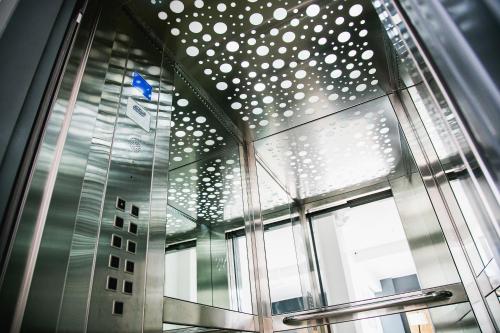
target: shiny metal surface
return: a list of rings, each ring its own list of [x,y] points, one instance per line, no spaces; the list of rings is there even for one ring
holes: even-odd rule
[[[490,7],[485,1],[463,0],[459,1],[455,0],[444,3],[413,0],[405,0],[400,2],[400,7],[404,9],[409,19],[418,31],[420,37],[432,57],[436,67],[446,79],[446,86],[454,94],[453,101],[460,109],[454,111],[461,129],[465,131],[466,125],[471,136],[466,138],[474,155],[481,165],[486,178],[496,197],[496,201],[500,200],[499,161],[500,146],[497,128],[492,124],[498,124],[500,120],[497,110],[500,103],[500,91],[498,85],[499,76],[498,65],[488,50],[491,45],[498,45],[495,35],[500,31],[498,20],[498,3]],[[441,37],[437,39],[437,31]]]
[[[131,8],[140,16],[155,18],[147,22],[159,38],[163,40],[175,58],[191,76],[243,131],[257,138],[278,132],[384,94],[384,85],[388,80],[383,43],[379,43],[383,32],[376,18],[376,13],[368,0],[356,1],[357,6],[350,2],[336,4],[329,1],[279,1],[266,3],[259,1],[249,3],[243,2],[223,3],[219,6],[198,2],[195,6],[175,3],[173,10],[169,7],[171,2],[144,4],[130,3]]]
[[[170,170],[169,175],[169,193],[168,204],[174,208],[182,212],[193,219],[203,223],[237,223],[242,220],[243,215],[242,210],[240,165],[237,146],[233,144],[225,150],[210,158],[201,160]],[[175,233],[181,225],[173,221],[168,223],[168,233]]]
[[[214,328],[231,330],[246,331],[252,332],[257,331],[257,316],[210,306],[203,305],[172,298],[165,297],[163,308],[163,321],[166,323],[186,325],[200,327]]]
[[[42,244],[60,237],[57,247],[66,242],[70,260],[55,263],[68,269],[60,304],[58,331],[158,332],[164,323],[232,330],[270,332],[323,325],[470,301],[485,333],[492,329],[484,292],[494,287],[486,272],[476,280],[475,267],[481,267],[481,258],[472,259],[463,242],[472,240],[453,193],[440,160],[450,163],[460,155],[460,149],[448,149],[438,158],[417,110],[409,105],[424,85],[419,67],[409,64],[397,73],[396,54],[412,59],[404,39],[386,23],[394,18],[379,17],[385,8],[373,8],[370,1],[262,1],[221,3],[168,1],[129,2],[124,10],[105,12],[110,19],[98,26],[89,59],[79,70],[91,72],[53,114],[46,139],[34,184],[43,189],[44,177],[51,176],[54,191],[49,187],[44,199],[33,191],[23,217],[29,221],[33,213],[56,217],[46,225],[67,223],[72,232],[43,235]],[[335,317],[316,317],[316,312],[298,314],[292,324],[282,320],[288,315],[272,316],[268,266],[263,225],[290,220],[304,309],[314,309],[323,306],[309,215],[365,194],[389,190],[393,193],[423,290],[328,307]],[[165,264],[167,248],[186,242],[195,243],[196,303],[165,296],[164,281],[179,272]],[[151,130],[146,132],[125,114],[128,99],[132,98],[152,117]],[[58,142],[51,135],[60,129],[65,108],[78,104],[80,97],[84,104],[66,121],[69,139]],[[153,86],[153,100],[148,101],[132,86],[131,77],[136,70]],[[248,278],[253,314],[233,311],[243,309],[236,280]],[[40,297],[29,300],[26,315],[32,325],[43,324],[43,314],[57,311],[38,309]],[[247,252],[235,253],[230,234],[244,227]],[[51,276],[46,265],[31,285],[41,287]],[[248,261],[248,276],[236,274],[238,256]],[[60,167],[50,169],[54,146],[59,147]],[[109,277],[118,278],[118,291],[105,287]],[[125,259],[135,262],[134,274],[123,271]],[[119,269],[110,268],[110,254],[120,258]],[[122,236],[121,249],[110,246],[113,236]],[[124,218],[125,229],[113,226],[115,215]],[[111,312],[116,301],[123,302],[123,314]],[[433,299],[449,287],[452,293],[448,299]],[[124,211],[116,208],[117,197],[127,200]],[[133,282],[132,294],[122,290],[124,281]],[[57,210],[73,197],[73,209]],[[131,222],[138,224],[137,236],[127,230]],[[132,203],[141,209],[137,218],[131,214]],[[125,251],[130,241],[137,245],[135,253]],[[48,211],[36,210],[39,201],[45,202]],[[445,123],[440,123],[442,133],[449,129]],[[58,198],[57,205],[49,207],[52,198]],[[443,146],[455,147],[452,139]]]
[[[18,225],[13,241],[6,275],[2,282],[1,299],[2,320],[0,325],[6,331],[16,332],[22,330],[53,330],[56,325],[58,304],[62,286],[66,259],[64,251],[70,244],[67,235],[71,234],[72,224],[61,218],[61,213],[74,214],[74,208],[78,203],[78,193],[68,193],[61,185],[70,186],[81,181],[88,151],[74,151],[64,147],[65,140],[76,142],[85,142],[89,140],[89,132],[96,109],[87,108],[88,96],[77,95],[81,83],[89,74],[85,69],[85,64],[89,56],[91,38],[94,32],[95,17],[83,22],[80,31],[80,35],[76,38],[57,91],[47,121],[36,162],[33,166],[29,184],[25,193],[23,207],[17,221]],[[47,305],[41,310],[35,306],[43,302]],[[72,115],[86,122],[73,121]],[[47,300],[47,293],[57,295]],[[54,232],[59,233],[60,237],[54,237]]]
[[[333,332],[342,332],[370,333],[383,331],[404,332],[462,332],[481,332],[468,302],[463,303],[454,304],[431,308],[398,313],[367,318],[354,321],[348,321],[315,327],[294,329],[293,332],[304,333],[311,329],[323,328]]]
[[[143,326],[143,332],[158,332],[164,324],[161,311],[163,304],[165,273],[165,251],[166,243],[165,232],[167,216],[167,209],[166,204],[168,196],[168,172],[171,131],[171,120],[173,97],[173,69],[165,60],[163,55],[160,76],[157,117],[156,122],[156,131],[152,177],[150,200],[150,217],[148,225],[148,245],[146,259],[146,274]]]
[[[386,96],[353,108],[342,111],[315,121],[269,137],[256,141],[255,146],[259,155],[287,187],[293,197],[303,199],[319,198],[337,192],[345,191],[349,188],[366,186],[396,175],[402,162],[402,154],[397,120]]]
[[[421,288],[427,288],[459,282],[460,279],[444,236],[430,200],[425,189],[421,176],[417,173],[413,173],[390,181],[391,187],[395,201],[416,268],[419,282]]]
[[[137,29],[122,12],[119,22],[117,33],[126,36],[126,42],[122,51],[123,56],[117,64],[123,71],[120,87],[117,117],[113,138],[105,197],[102,204],[102,213],[91,293],[87,331],[126,332],[134,332],[141,331],[143,327],[146,276],[147,252],[149,235],[149,226],[157,227],[152,220],[151,193],[153,184],[166,181],[161,177],[153,180],[153,168],[155,157],[162,158],[169,151],[157,151],[167,147],[164,141],[155,147],[158,131],[168,131],[168,128],[157,128],[158,124],[165,125],[165,121],[158,122],[159,104],[159,91],[162,60],[162,54],[149,41],[144,39]],[[126,115],[127,98],[133,98],[151,117],[151,130],[147,132]],[[141,93],[132,87],[132,72],[139,72],[153,88],[151,101],[146,100]],[[117,270],[109,266],[110,254],[120,258],[121,264]],[[125,260],[133,261],[135,267],[133,273],[125,272]],[[107,282],[110,277],[117,279],[117,290],[108,287]],[[115,215],[124,219],[124,227],[118,227],[114,225]],[[112,242],[115,237],[121,237],[121,245],[113,247]],[[125,200],[123,210],[117,205],[117,197]],[[166,212],[162,215],[155,211],[155,219],[165,220]],[[122,311],[112,310],[117,302],[122,302]],[[125,291],[125,282],[132,283],[132,290]],[[130,231],[131,222],[135,224],[137,229],[135,233]],[[133,204],[139,209],[136,217],[133,211]],[[161,266],[158,271],[149,273],[162,274]],[[153,242],[152,247],[157,249],[158,245]]]
[[[93,75],[83,82],[81,92],[93,96],[99,96],[93,100],[98,111],[94,124],[92,139],[80,195],[80,199],[74,227],[66,273],[62,300],[60,305],[57,329],[61,331],[82,329],[86,330],[90,294],[89,290],[92,282],[93,267],[100,223],[102,204],[107,182],[108,168],[119,98],[120,87],[124,71],[109,64],[118,63],[122,56],[121,52],[124,41],[113,33],[114,29],[113,22],[107,21],[102,21],[97,27],[96,36],[92,44],[93,52],[98,58],[90,57],[87,66]],[[101,85],[96,85],[96,81],[102,81]]]
[[[402,306],[417,305],[424,303],[426,306],[430,303],[446,300],[452,297],[453,293],[448,290],[435,290],[437,291],[428,292],[421,295],[417,295],[406,297],[400,297],[394,300],[378,301],[357,306],[352,306],[344,309],[322,310],[303,314],[288,316],[283,319],[283,323],[290,325],[299,324],[305,321],[327,319],[334,318],[357,313],[371,311],[386,308]]]
[[[318,278],[318,271],[313,252],[313,241],[309,229],[309,222],[302,205],[296,203],[294,209],[298,214],[298,218],[292,219],[292,226],[294,237],[294,241],[297,258],[297,265],[298,265],[305,310],[316,308],[322,305],[321,295]]]
[[[461,216],[470,204],[474,208],[478,224],[487,239],[485,247],[489,248],[493,257],[498,257],[498,218],[499,202],[490,174],[478,151],[478,147],[472,142],[471,135],[466,129],[457,109],[444,86],[443,77],[438,76],[422,46],[415,37],[415,33],[406,21],[408,16],[402,15],[400,7],[392,1],[381,1],[375,5],[393,43],[398,42],[402,51],[406,66],[412,67],[413,76],[424,83],[408,89],[408,94],[403,90],[402,98],[415,115],[418,111],[425,128],[423,144],[431,156],[429,165],[433,168],[447,202],[452,207],[448,209],[452,216],[467,258],[457,258],[459,270],[470,278],[464,279],[465,284],[479,285],[483,293],[480,298],[475,291],[471,291],[471,298],[484,300],[484,284],[481,278],[473,283],[462,260],[467,260],[470,268],[477,274],[482,270],[476,247],[480,241],[475,234],[473,241],[469,233],[475,226],[471,225],[470,216]],[[427,12],[431,21],[430,27],[424,27],[424,35],[428,33],[428,28],[443,25],[449,26],[455,24],[450,18],[454,15],[464,15],[464,8],[471,7],[466,11],[469,17],[470,10],[476,11],[483,5],[478,2],[470,7],[473,2],[464,2],[464,7],[457,7],[457,11],[451,16],[443,4],[435,3],[409,9],[412,1],[404,1],[403,6],[410,11],[407,13],[417,26],[422,25],[420,14]],[[464,170],[463,175],[459,180],[466,189],[466,196],[459,199],[463,202],[455,201],[455,189],[450,189],[447,181],[442,176],[441,166],[434,162],[439,159],[443,168],[448,169]],[[484,26],[463,25],[463,31],[454,30],[445,32],[449,38],[444,43],[457,46],[455,38],[461,33]],[[485,316],[485,309],[474,301],[472,305],[483,309],[475,309],[476,315]],[[489,319],[480,317],[479,323],[486,326]],[[425,40],[441,43],[428,34]],[[461,100],[469,98],[469,92],[456,98]],[[471,84],[470,80],[461,80],[460,85]],[[468,67],[458,66],[457,70],[469,71]],[[486,264],[491,258],[485,258],[483,250],[482,261]],[[441,9],[434,12],[428,11],[430,7]],[[456,57],[457,53],[453,52],[448,61]],[[468,58],[462,60],[469,61],[475,58],[475,54]],[[436,21],[437,16],[448,19]],[[472,23],[478,17],[470,17]],[[470,52],[469,46],[466,46],[465,52]],[[419,125],[414,127],[423,133]],[[427,140],[429,134],[432,143]],[[473,95],[474,99],[480,95]],[[437,49],[442,50],[440,45]],[[471,91],[478,87],[474,86]]]
[[[256,152],[253,143],[247,143],[240,146],[240,152],[242,167],[242,178],[245,220],[245,231],[247,244],[250,279],[252,298],[252,307],[254,311],[258,316],[258,331],[262,333],[272,332],[273,328],[271,317],[272,314],[265,249],[264,234],[264,227],[259,199],[260,190],[257,181],[258,177],[257,170]]]
[[[492,184],[492,179],[469,133],[459,115],[460,111],[455,106],[444,85],[423,49],[415,37],[415,32],[411,30],[400,8],[393,1],[383,1],[376,4],[379,15],[394,45],[400,45],[397,49],[403,61],[403,67],[411,68],[412,77],[418,82],[423,82],[408,90],[420,114],[441,162],[445,166],[451,164],[451,168],[463,169],[467,170],[464,182],[468,185],[469,201],[473,201],[480,198],[475,205],[478,206],[480,225],[488,239],[488,243],[494,256],[498,258],[498,219],[500,206],[497,192]],[[420,10],[410,10],[414,19],[418,19]],[[463,13],[462,9],[471,5],[470,1],[456,13]],[[422,5],[422,12],[429,10],[428,5]],[[447,16],[450,14],[440,10],[439,15]],[[441,7],[441,4],[433,4],[430,6]],[[405,1],[405,6],[409,5],[412,1]],[[446,24],[454,24],[448,20]],[[463,84],[471,82],[463,80]],[[476,11],[479,7],[472,6]],[[436,21],[432,24],[442,24]],[[435,13],[430,14],[433,18]],[[450,161],[450,157],[455,159]],[[455,39],[456,35],[451,40]]]
[[[484,298],[475,279],[471,263],[463,247],[456,229],[456,222],[453,218],[454,214],[461,213],[453,210],[454,197],[447,196],[446,192],[442,191],[449,185],[441,166],[420,118],[411,104],[403,104],[399,95],[390,95],[391,101],[417,166],[426,190],[440,224],[443,233],[460,277],[464,286],[481,329],[493,332],[495,328]]]
[[[368,318],[387,315],[409,311],[438,307],[445,305],[461,303],[467,301],[467,296],[461,284],[460,283],[434,288],[425,289],[421,291],[402,294],[381,298],[376,301],[370,300],[323,308],[320,310],[302,312],[291,315],[285,314],[277,316],[273,316],[273,323],[275,331],[280,331],[331,324]],[[323,316],[329,313],[335,313],[335,315],[329,316]],[[297,318],[291,322],[287,321]],[[444,294],[440,293],[445,290]],[[421,303],[418,299],[422,299]]]

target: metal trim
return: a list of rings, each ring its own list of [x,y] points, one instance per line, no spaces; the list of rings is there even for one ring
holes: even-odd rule
[[[258,183],[256,154],[253,142],[240,145],[240,160],[242,172],[242,179],[245,222],[245,233],[246,235],[251,288],[253,311],[258,313],[257,319],[259,332],[273,332],[271,316],[272,316],[270,294],[264,240],[264,226],[261,211]]]
[[[312,311],[305,311],[293,315],[287,314],[277,316],[273,316],[273,326],[276,331],[304,328],[315,326],[332,324],[381,316],[436,307],[440,306],[467,302],[468,300],[465,290],[461,283],[454,284],[425,289],[419,291],[401,294],[332,306]]]
[[[47,215],[51,201],[54,188],[63,152],[64,146],[69,130],[78,95],[94,37],[98,25],[94,25],[82,59],[79,66],[63,121],[54,150],[54,156],[52,161],[44,188],[40,206],[37,215],[33,235],[26,260],[26,264],[20,288],[20,294],[15,306],[15,311],[13,316],[12,325],[10,332],[20,332],[30,288],[41,243]]]
[[[349,307],[327,310],[319,310],[314,312],[286,317],[283,319],[283,323],[292,325],[299,324],[303,321],[325,319],[340,317],[346,315],[369,311],[392,307],[401,306],[416,305],[424,303],[442,301],[451,298],[454,294],[448,290],[437,290],[419,295],[414,295],[397,299],[387,300],[383,300],[365,304]]]
[[[186,301],[169,297],[163,297],[163,322],[167,323],[185,325],[200,327],[244,331],[256,331],[257,328],[255,324],[258,319],[256,315],[239,312]]]

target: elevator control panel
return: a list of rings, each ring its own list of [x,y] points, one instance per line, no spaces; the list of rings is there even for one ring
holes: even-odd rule
[[[137,204],[131,203],[119,196],[116,199],[115,210],[115,214],[112,222],[113,226],[113,231],[110,238],[110,253],[108,263],[108,270],[105,283],[105,289],[109,292],[118,293],[122,295],[130,296],[134,294],[134,283],[135,261],[129,258],[137,253],[138,242],[137,238],[139,230],[139,225],[137,222],[141,210]],[[122,316],[125,310],[127,301],[128,300],[122,298],[113,300],[111,312],[114,315]],[[118,273],[122,271],[125,275]]]

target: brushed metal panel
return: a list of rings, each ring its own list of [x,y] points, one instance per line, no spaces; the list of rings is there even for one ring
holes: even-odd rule
[[[390,180],[391,187],[396,205],[407,240],[416,266],[419,283],[422,288],[427,288],[459,282],[460,280],[459,276],[432,205],[419,174],[413,173],[409,175]]]
[[[166,323],[178,324],[201,327],[224,329],[232,330],[253,332],[257,331],[255,324],[257,317],[256,315],[248,314],[224,309],[185,301],[172,298],[164,297],[163,320]]]
[[[93,75],[83,82],[81,90],[98,107],[98,112],[95,122],[85,174],[81,187],[80,201],[76,218],[63,293],[63,298],[60,304],[58,326],[59,331],[77,330],[86,331],[90,292],[98,232],[100,225],[101,210],[106,186],[109,160],[110,156],[120,89],[123,75],[123,71],[109,64],[123,58],[124,42],[115,34],[112,22],[105,20],[98,26],[95,40],[93,44],[94,51],[99,57],[93,61],[89,61],[87,67]],[[103,84],[99,86],[95,84],[101,75],[104,79]],[[89,91],[90,86],[95,90]]]
[[[127,61],[116,64],[124,69],[118,108],[118,117],[114,134],[105,196],[103,204],[101,221],[92,287],[88,321],[88,331],[97,332],[134,332],[141,331],[143,326],[146,276],[146,252],[148,248],[148,228],[151,216],[151,190],[157,125],[162,54],[131,23],[127,16],[121,13],[117,34],[126,35],[129,41],[124,54]],[[126,106],[128,97],[132,97],[137,102],[151,115],[151,131],[147,132],[126,116]],[[139,72],[153,87],[152,101],[146,100],[141,93],[132,86],[132,72]],[[110,253],[120,257],[122,262],[129,259],[136,264],[133,274],[125,272],[123,267],[117,270],[108,267]],[[106,283],[108,275],[118,279],[118,291],[106,290]],[[112,225],[116,214],[125,220],[125,228],[117,228]],[[121,248],[113,248],[110,243],[114,235],[122,237]],[[132,294],[125,293],[121,287],[125,280],[133,283]],[[123,302],[123,314],[112,312],[114,302]],[[116,208],[117,197],[123,198],[126,202],[124,211]],[[137,224],[137,234],[126,231],[131,222]],[[139,215],[134,217],[131,210],[133,204],[139,208]],[[128,244],[135,244],[135,253],[128,251]]]
[[[171,133],[171,125],[173,90],[173,68],[167,63],[163,56],[162,61],[158,101],[158,111],[156,123],[156,132],[150,202],[150,217],[148,227],[148,247],[146,260],[146,277],[143,332],[158,332],[163,324],[162,316],[165,272],[165,253],[167,210],[166,204],[168,195],[168,178],[169,152]]]
[[[16,332],[21,329],[44,331],[54,330],[57,320],[57,311],[63,284],[66,263],[71,237],[71,233],[79,197],[79,192],[68,192],[68,188],[82,181],[88,150],[85,143],[89,141],[96,113],[96,109],[88,102],[87,96],[78,94],[81,84],[90,74],[84,70],[89,56],[96,57],[90,54],[90,47],[95,29],[95,16],[83,21],[72,49],[48,118],[38,154],[24,199],[22,211],[18,217],[18,226],[12,246],[11,259],[7,266],[8,271],[2,283],[2,327],[7,330],[12,320],[11,332]],[[66,141],[76,144],[72,148],[65,146]],[[40,303],[46,304],[45,308],[39,309]]]

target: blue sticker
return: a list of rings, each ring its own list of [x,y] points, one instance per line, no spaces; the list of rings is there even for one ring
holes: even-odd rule
[[[145,97],[149,100],[151,100],[152,91],[152,87],[141,75],[136,72],[133,72],[132,79],[132,86],[139,90],[143,95]]]

